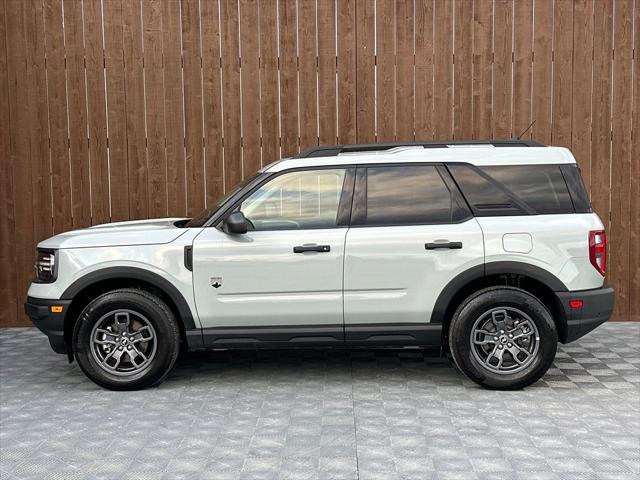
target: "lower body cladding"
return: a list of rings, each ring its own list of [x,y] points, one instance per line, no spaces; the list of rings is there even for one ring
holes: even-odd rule
[[[221,327],[190,329],[185,332],[188,350],[279,348],[338,347],[396,347],[411,346],[440,347],[442,342],[442,324],[425,323],[397,323],[375,324],[278,326],[256,327],[249,326],[235,327]],[[566,325],[560,325],[559,338],[564,343],[573,342],[609,319],[613,310],[614,292],[610,287],[591,290],[555,293],[565,312]],[[65,338],[64,321],[71,300],[57,300],[28,297],[24,310],[35,326],[48,336],[52,348],[56,353],[69,354],[71,350]]]
[[[442,324],[389,323],[391,324],[327,325],[277,326],[257,327],[222,327],[206,328],[187,332],[187,338],[190,350],[215,349],[296,348],[310,347],[369,346],[441,346]]]

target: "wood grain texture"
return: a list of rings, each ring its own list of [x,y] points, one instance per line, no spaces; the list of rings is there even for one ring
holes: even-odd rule
[[[337,79],[338,111],[338,143],[355,143],[357,138],[356,113],[356,68],[357,64],[356,57],[356,42],[355,27],[356,23],[355,0],[343,0],[337,3]]]
[[[0,325],[25,325],[22,301],[31,276],[35,245],[51,234],[93,224],[139,218],[194,215],[264,165],[315,144],[505,137],[520,134],[535,120],[525,137],[570,148],[578,161],[595,210],[607,228],[609,247],[609,281],[618,293],[615,318],[640,320],[640,181],[638,56],[640,1],[634,0],[289,0],[0,0],[0,159],[0,223],[1,299],[8,307],[0,315]]]
[[[107,146],[107,128],[104,61],[102,4],[100,0],[86,0],[83,4],[83,26],[85,34],[85,67],[87,99],[87,112],[90,171],[91,203],[92,224],[99,224],[108,222],[110,218],[109,177],[109,158]]]
[[[610,261],[607,268],[607,276],[610,283],[617,292],[614,314],[621,318],[628,318],[630,313],[629,308],[630,299],[629,282],[630,272],[629,251],[630,213],[628,202],[631,198],[631,178],[632,148],[631,139],[633,84],[633,0],[619,0],[614,5],[614,49],[612,119],[611,193],[611,225],[608,239],[611,243],[609,254]],[[640,202],[640,198],[637,197],[631,201]],[[636,163],[640,158],[635,158]]]
[[[492,2],[480,1],[474,3],[473,49],[473,138],[478,139],[491,137],[493,123],[492,110],[492,72],[493,52],[492,48],[493,30],[493,17]]]
[[[146,126],[146,162],[148,166],[148,183],[147,187],[149,216],[154,217],[168,216],[167,162],[165,148],[165,116],[163,71],[162,12],[162,2],[158,0],[142,1],[143,42],[144,48],[144,103]]]
[[[243,177],[253,176],[261,168],[260,127],[260,96],[255,94],[260,91],[259,60],[259,31],[255,27],[258,22],[258,0],[242,0],[240,4],[240,44],[242,48],[241,54],[242,134]]]
[[[225,190],[224,179],[223,132],[223,110],[221,90],[222,73],[220,51],[221,43],[219,19],[219,2],[213,1],[211,2],[201,2],[201,11],[202,79],[204,127],[205,174],[206,204],[210,205],[223,195]],[[251,153],[250,157],[255,157],[255,153]]]
[[[433,114],[434,104],[433,63],[433,52],[434,48],[433,37],[433,0],[415,0],[415,131],[416,139],[425,140],[433,140],[435,131]]]
[[[454,85],[453,137],[458,140],[463,139],[471,139],[473,135],[473,19],[474,2],[455,2],[455,40],[454,76],[455,80]]]
[[[318,104],[319,144],[335,144],[337,140],[337,103],[336,80],[336,33],[335,2],[331,1],[320,1],[317,5],[317,17],[318,21],[317,28],[318,56]]]

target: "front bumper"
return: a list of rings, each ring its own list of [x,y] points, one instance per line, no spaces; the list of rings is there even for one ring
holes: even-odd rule
[[[64,319],[71,301],[72,300],[58,300],[29,297],[24,305],[25,312],[35,326],[46,335],[52,348],[56,353],[67,354],[69,350],[64,337]],[[54,306],[63,308],[60,312],[51,311]]]
[[[566,332],[561,336],[560,340],[564,343],[569,343],[585,335],[603,323],[609,320],[613,311],[615,295],[614,289],[609,287],[605,287],[591,290],[568,292],[556,292],[565,312],[567,323]],[[575,309],[570,307],[570,300],[582,300],[582,307]]]

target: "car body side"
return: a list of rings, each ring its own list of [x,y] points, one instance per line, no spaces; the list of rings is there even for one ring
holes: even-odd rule
[[[174,225],[182,219],[114,223],[59,235],[40,243],[39,248],[57,250],[57,280],[52,283],[33,283],[28,290],[27,311],[36,324],[49,335],[52,346],[59,353],[70,353],[70,328],[90,297],[115,285],[129,285],[151,290],[164,298],[182,321],[183,339],[190,349],[322,345],[442,345],[449,316],[465,294],[488,285],[503,284],[522,286],[541,297],[553,315],[562,341],[573,341],[609,317],[613,300],[613,292],[604,286],[604,278],[591,264],[588,253],[589,231],[604,229],[602,223],[595,213],[486,217],[473,216],[455,225],[393,227],[396,235],[415,236],[417,243],[432,241],[471,231],[462,251],[468,256],[452,266],[441,253],[398,251],[398,245],[390,241],[385,248],[385,227],[354,228],[347,225],[341,227],[343,248],[332,252],[343,257],[341,297],[346,304],[353,301],[358,314],[348,318],[344,311],[336,317],[343,320],[335,325],[314,326],[296,323],[294,315],[275,330],[245,333],[233,331],[234,324],[218,322],[214,315],[202,315],[202,296],[197,298],[196,273],[189,269],[188,255],[192,255],[203,235],[211,235],[211,244],[224,255],[229,245],[228,235],[218,229],[216,222],[202,227],[179,228]],[[410,321],[397,322],[384,306],[394,292],[389,292],[376,296],[370,292],[384,290],[384,279],[401,274],[393,256],[404,255],[408,265],[423,258],[436,258],[418,273],[422,280],[436,272],[437,276],[421,294],[426,303],[418,303]],[[570,152],[564,148],[548,147],[542,156],[539,149],[467,149],[475,165],[538,163],[559,164],[576,162]],[[349,167],[389,163],[389,155],[370,154],[280,161],[265,169],[265,178],[298,168],[326,167],[330,165]],[[358,262],[366,256],[370,239],[376,239],[376,251],[368,253],[379,268],[376,274],[382,283],[373,285],[369,293],[360,287],[349,290],[349,282],[357,273]],[[394,164],[461,162],[459,149],[437,149],[426,153],[410,150],[393,157]],[[228,341],[212,340],[211,329],[226,328],[224,336]],[[568,301],[582,299],[586,305],[579,311],[569,308]],[[379,321],[359,324],[361,319],[378,315]],[[62,305],[62,313],[51,313],[50,305]],[[235,195],[221,211],[236,203],[239,197]],[[304,308],[305,297],[294,304]],[[275,231],[271,237],[275,240],[281,232]],[[266,269],[261,275],[267,277],[272,273]],[[429,230],[440,229],[435,237]],[[198,286],[209,290],[212,285]],[[253,268],[269,268],[263,264]],[[200,282],[210,273],[204,272]],[[251,326],[240,323],[234,327]],[[364,276],[360,285],[366,285]]]

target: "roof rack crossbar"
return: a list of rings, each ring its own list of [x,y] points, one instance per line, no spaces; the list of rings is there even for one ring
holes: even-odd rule
[[[537,141],[529,140],[509,139],[511,140],[482,140],[460,141],[428,141],[367,144],[354,144],[324,145],[310,148],[301,152],[292,158],[330,157],[345,153],[381,151],[399,147],[447,148],[449,146],[457,146],[490,145],[496,147],[544,147],[545,145]]]

